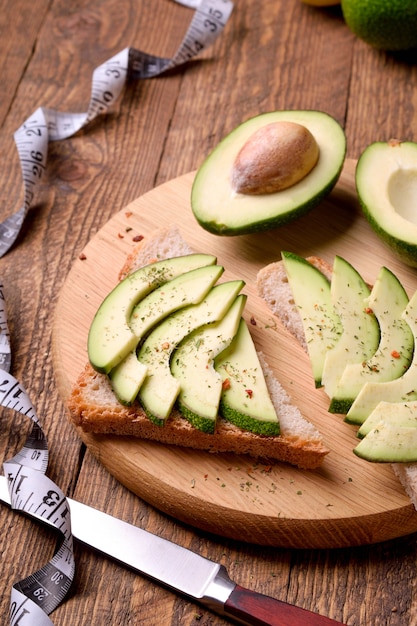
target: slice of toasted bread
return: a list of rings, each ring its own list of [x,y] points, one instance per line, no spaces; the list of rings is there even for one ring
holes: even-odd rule
[[[154,440],[162,443],[204,450],[215,453],[229,452],[248,455],[257,458],[290,463],[304,469],[314,469],[320,466],[330,450],[324,445],[322,436],[315,427],[302,416],[298,408],[292,404],[289,397],[265,361],[263,354],[259,355],[266,382],[280,422],[280,436],[262,436],[243,430],[219,417],[217,421],[215,433],[209,434],[195,428],[175,409],[163,427],[156,425],[148,419],[139,403],[127,407],[119,403],[114,394],[107,376],[98,373],[88,364],[80,375],[74,386],[68,402],[70,417],[74,424],[86,432],[122,435]],[[174,226],[157,232],[150,238],[140,243],[127,260],[120,274],[120,278],[153,260],[177,256],[194,252],[181,237],[178,227]]]
[[[266,266],[259,271],[257,278],[257,286],[259,295],[266,301],[271,310],[282,322],[287,329],[297,340],[307,353],[307,348],[300,314],[294,302],[283,262],[277,261]],[[417,464],[395,463],[392,468],[415,508],[417,509]],[[315,266],[331,281],[332,267],[326,261],[318,257],[306,257],[309,262]]]

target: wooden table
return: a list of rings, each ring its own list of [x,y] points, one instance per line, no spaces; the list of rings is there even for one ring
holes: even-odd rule
[[[153,187],[197,168],[210,149],[231,129],[248,117],[274,109],[320,109],[334,116],[346,129],[349,157],[356,158],[370,142],[391,137],[416,140],[417,103],[415,55],[390,55],[373,49],[354,37],[344,24],[339,8],[315,9],[295,0],[236,0],[235,10],[221,38],[200,57],[163,77],[130,83],[114,110],[72,138],[50,145],[47,173],[17,244],[0,262],[12,334],[13,373],[27,389],[43,422],[51,452],[49,475],[66,493],[225,564],[236,582],[354,626],[403,626],[417,623],[415,535],[376,545],[332,550],[294,550],[244,545],[199,531],[170,519],[126,490],[86,451],[69,422],[55,384],[51,348],[51,331],[55,305],[71,266],[91,237],[118,211]],[[193,12],[168,0],[101,0],[68,2],[64,0],[3,0],[0,16],[1,146],[0,187],[2,191],[1,220],[19,207],[22,200],[21,175],[12,133],[40,105],[67,111],[84,111],[89,99],[92,69],[128,45],[167,58],[177,50]],[[70,596],[51,616],[55,624],[214,625],[227,624],[223,619],[130,572],[77,544],[75,550],[77,572]],[[7,616],[11,586],[53,556],[56,534],[0,506],[1,615]],[[28,428],[24,419],[2,410],[1,417],[0,458],[9,459],[22,445]]]

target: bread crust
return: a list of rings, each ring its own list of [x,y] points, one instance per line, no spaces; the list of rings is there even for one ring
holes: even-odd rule
[[[137,403],[128,407],[116,402],[107,377],[97,372],[88,364],[79,377],[68,400],[68,407],[73,423],[84,431],[96,434],[112,434],[129,436],[156,441],[165,444],[204,450],[215,454],[225,452],[246,455],[267,461],[279,461],[289,463],[303,469],[317,469],[329,451],[323,443],[320,437],[308,439],[299,435],[262,436],[242,430],[220,418],[217,420],[215,433],[209,434],[195,428],[175,409],[164,426],[157,426],[147,418],[141,406]]]

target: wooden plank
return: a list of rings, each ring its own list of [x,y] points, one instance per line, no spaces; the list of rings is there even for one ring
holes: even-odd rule
[[[354,39],[354,49],[352,61],[352,74],[350,88],[349,105],[346,122],[346,131],[349,138],[349,155],[357,159],[367,146],[374,141],[387,141],[392,138],[409,141],[417,141],[416,125],[417,119],[415,85],[417,78],[417,67],[414,53],[389,53],[371,48],[358,39]]]
[[[23,0],[3,0],[0,15],[0,31],[2,35],[0,39],[0,72],[2,96],[0,100],[0,128],[8,113],[25,70],[32,56],[41,29],[49,8],[48,0],[40,0],[35,3],[28,3]]]

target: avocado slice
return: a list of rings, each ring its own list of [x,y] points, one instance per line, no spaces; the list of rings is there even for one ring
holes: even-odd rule
[[[280,434],[279,420],[269,393],[257,352],[247,325],[244,319],[242,318],[236,335],[229,347],[224,350],[215,361],[215,370],[221,375],[223,383],[220,404],[220,412],[226,420],[244,430],[267,436],[276,436]]]
[[[364,385],[347,413],[345,419],[348,423],[361,425],[377,406],[381,401],[394,402],[407,402],[417,400],[417,350],[414,349],[412,361],[408,368],[401,377],[390,381],[380,382],[368,382]],[[417,337],[417,292],[415,292],[403,313],[402,317],[409,325],[414,338],[414,346],[416,345]]]
[[[354,453],[359,457],[371,462],[390,463],[413,463],[417,461],[417,428],[413,427],[400,426],[382,421],[366,435],[354,449]]]
[[[94,317],[89,330],[88,341],[88,357],[93,368],[102,373],[107,373],[121,361],[137,344],[137,338],[128,324],[134,305],[154,289],[181,274],[196,268],[216,264],[216,256],[204,254],[192,254],[153,263],[141,268],[129,275],[117,285],[102,302]]]
[[[146,366],[137,359],[136,352],[136,347],[145,335],[159,322],[174,311],[191,304],[195,304],[201,301],[224,271],[224,267],[217,265],[207,265],[181,274],[154,290],[140,301],[133,309],[128,325],[136,338],[136,344],[134,350],[127,355],[109,374],[113,390],[121,403],[129,405],[135,400],[139,389],[145,378],[147,370]]]
[[[378,426],[381,422],[385,422],[394,426],[405,427],[417,427],[417,402],[408,401],[402,402],[391,402],[381,401],[363,423],[360,427],[357,433],[359,438],[363,438],[372,430]]]
[[[343,332],[338,342],[326,353],[323,370],[322,381],[325,392],[332,399],[336,392],[338,383],[347,364],[352,363],[361,363],[371,358],[377,349],[380,339],[379,325],[373,313],[364,307],[364,299],[369,296],[370,290],[361,276],[351,264],[340,256],[336,256],[333,265],[331,285],[331,294],[333,305],[342,322]],[[343,402],[336,402],[330,404],[329,411],[334,412],[347,413],[347,408]]]
[[[139,390],[138,396],[149,418],[155,423],[162,426],[170,414],[180,391],[180,382],[171,374],[170,365],[171,356],[175,348],[187,335],[200,326],[220,320],[231,306],[244,284],[243,280],[236,280],[219,284],[213,287],[199,304],[191,305],[173,313],[156,326],[143,343],[138,354],[138,358],[147,368],[147,375]]]
[[[219,409],[220,398],[222,389],[222,380],[220,374],[214,370],[214,359],[230,345],[237,331],[241,317],[247,298],[244,294],[240,294],[222,319],[215,323],[205,325],[188,335],[179,345],[174,352],[171,359],[171,372],[180,384],[180,390],[178,398],[178,404],[180,412],[194,427],[209,433],[214,432]]]
[[[364,215],[381,240],[404,262],[413,267],[417,267],[417,218],[415,210],[417,195],[417,143],[396,141],[392,140],[387,142],[375,142],[369,145],[361,155],[358,161],[356,171],[356,184],[358,196]]]
[[[333,306],[330,290],[330,282],[322,272],[304,258],[293,253],[285,251],[281,253],[287,276],[294,300],[302,321],[307,348],[316,388],[322,386],[322,377],[324,362],[327,351],[333,347],[339,339],[343,330],[340,319]]]
[[[319,204],[322,199],[330,192],[338,180],[343,166],[346,150],[346,139],[342,128],[335,119],[321,111],[274,111],[251,118],[239,126],[223,139],[200,166],[193,183],[191,197],[192,211],[199,224],[208,231],[218,235],[238,235],[267,230],[280,226],[306,213]],[[231,173],[238,154],[252,136],[263,127],[278,122],[291,122],[305,127],[314,137],[319,149],[319,159],[310,172],[299,181],[287,188],[275,192],[256,195],[234,191],[231,180]]]
[[[339,380],[331,401],[330,411],[340,413],[346,413],[354,401],[363,386],[367,381],[378,382],[393,380],[403,375],[410,365],[414,348],[414,339],[410,327],[401,317],[408,303],[408,296],[398,278],[388,268],[382,267],[369,296],[364,303],[365,309],[374,314],[379,325],[381,339],[377,350],[370,358],[359,362],[347,364]]]

